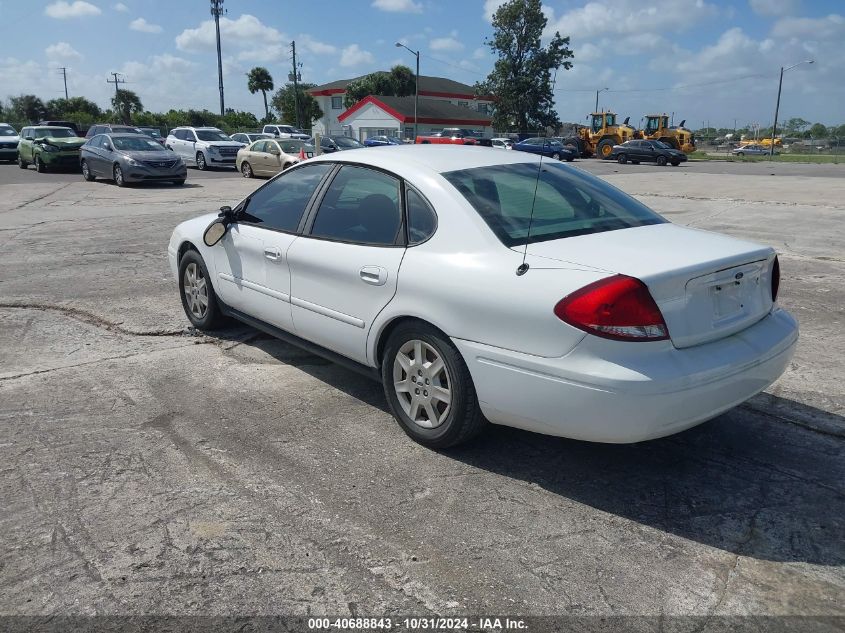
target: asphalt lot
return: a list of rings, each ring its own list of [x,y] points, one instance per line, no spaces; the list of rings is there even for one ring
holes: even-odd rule
[[[803,334],[792,367],[768,392],[704,425],[671,438],[628,446],[595,445],[494,427],[469,448],[437,453],[411,443],[390,417],[378,384],[246,328],[237,326],[210,337],[189,330],[166,259],[167,240],[177,222],[240,199],[261,181],[242,180],[235,172],[190,172],[187,186],[156,185],[119,189],[107,183],[85,183],[78,174],[38,174],[0,165],[0,445],[4,459],[0,471],[0,615],[187,614],[413,615],[506,613],[528,615],[786,615],[845,616],[845,256],[845,165],[773,165],[778,175],[757,174],[758,164],[691,163],[677,169],[583,161],[578,165],[600,174],[676,222],[762,241],[779,249],[782,269],[781,302],[799,318]],[[703,618],[688,628],[703,630]]]

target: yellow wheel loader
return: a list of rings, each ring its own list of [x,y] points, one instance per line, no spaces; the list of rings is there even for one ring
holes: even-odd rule
[[[620,124],[616,124],[616,114],[611,112],[602,112],[590,114],[591,125],[578,128],[577,134],[563,139],[562,144],[577,150],[582,158],[587,158],[594,155],[600,158],[607,158],[611,153],[613,146],[635,138],[636,129],[628,124],[630,116]]]
[[[650,140],[658,140],[663,142],[673,148],[678,149],[688,154],[693,153],[696,149],[694,135],[692,131],[684,127],[685,119],[677,126],[669,127],[669,117],[665,114],[650,114],[645,116],[645,127],[638,135],[639,138]]]

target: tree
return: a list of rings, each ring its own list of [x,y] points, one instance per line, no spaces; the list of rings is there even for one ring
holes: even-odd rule
[[[130,124],[132,114],[143,112],[143,106],[137,94],[131,90],[118,89],[116,95],[112,98],[111,102],[115,111],[121,118],[124,124]]]
[[[45,105],[48,117],[58,119],[70,119],[70,113],[85,113],[87,118],[96,119],[102,115],[102,111],[97,104],[83,97],[72,97],[68,99],[61,98],[48,101]]]
[[[298,100],[300,124],[307,128],[311,127],[313,121],[322,117],[323,113],[316,101],[307,91],[316,85],[311,83],[298,84],[298,99],[295,99],[294,83],[287,83],[284,87],[280,88],[272,98],[272,106],[281,116],[283,122],[293,125],[297,124],[296,108],[295,104]]]
[[[31,122],[36,122],[44,117],[46,113],[45,107],[42,101],[34,95],[21,95],[17,97],[10,97],[10,112],[17,118]]]
[[[828,134],[828,130],[826,126],[820,123],[816,123],[811,126],[809,132],[810,138],[817,139],[823,138],[827,138]]]
[[[541,46],[541,37],[547,24],[547,19],[543,13],[540,0],[510,0],[498,8],[493,18],[494,38],[485,42],[498,57],[493,70],[485,81],[476,85],[476,92],[480,95],[493,95],[496,100],[494,127],[504,129],[516,127],[522,132],[536,127],[557,126],[561,123],[554,109],[554,97],[551,84],[551,70],[561,68],[569,70],[573,63],[565,60],[575,57],[569,47],[569,37],[563,37],[556,31],[546,48]]]
[[[793,117],[786,121],[783,127],[788,136],[793,136],[800,135],[803,129],[809,126],[810,122],[798,117]]]
[[[274,90],[274,84],[272,76],[266,68],[262,67],[255,67],[247,74],[248,80],[248,89],[252,95],[261,90],[263,96],[265,108],[265,112],[269,117],[269,109],[267,99],[267,92]]]
[[[350,107],[362,99],[370,95],[387,96],[407,96],[415,94],[416,79],[412,70],[404,65],[395,65],[388,72],[380,71],[368,74],[347,84],[344,102],[346,108]]]

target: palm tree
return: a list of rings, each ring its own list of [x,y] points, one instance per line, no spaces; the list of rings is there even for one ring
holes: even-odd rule
[[[272,91],[274,88],[273,78],[267,69],[263,67],[255,67],[247,74],[248,80],[248,90],[253,94],[261,90],[263,96],[266,114],[269,118],[269,110],[267,100],[267,91]]]

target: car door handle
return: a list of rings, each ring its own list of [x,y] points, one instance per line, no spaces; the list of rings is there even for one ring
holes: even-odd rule
[[[383,285],[387,282],[388,274],[385,268],[378,266],[365,266],[360,269],[359,274],[360,278],[366,283],[373,285],[379,286]]]
[[[277,261],[281,260],[282,256],[280,249],[273,247],[269,248],[264,248],[264,257],[272,261]]]

